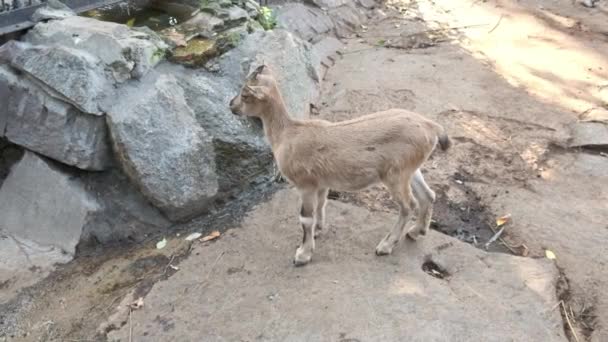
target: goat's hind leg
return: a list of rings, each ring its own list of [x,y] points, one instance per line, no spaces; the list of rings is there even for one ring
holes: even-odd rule
[[[425,236],[430,225],[433,211],[433,207],[436,196],[433,190],[427,185],[419,168],[414,175],[412,182],[412,187],[413,193],[417,200],[419,205],[418,215],[414,227],[406,234],[410,239],[415,240],[420,236]]]
[[[303,232],[303,240],[301,246],[296,251],[294,259],[294,264],[298,266],[304,265],[311,261],[314,247],[315,216],[315,211],[317,204],[318,195],[316,190],[299,190],[301,198],[300,224],[301,224]]]
[[[403,235],[405,226],[408,221],[411,210],[416,207],[416,200],[412,193],[410,185],[410,176],[402,177],[394,182],[385,182],[385,184],[389,189],[394,200],[398,202],[400,210],[399,211],[399,217],[397,222],[392,229],[379,243],[376,248],[376,255],[390,255],[394,247],[399,241]]]
[[[322,232],[322,230],[326,228],[325,223],[325,206],[326,206],[329,189],[319,189],[317,192],[317,203],[315,212],[316,222],[314,233],[315,238],[319,236]]]

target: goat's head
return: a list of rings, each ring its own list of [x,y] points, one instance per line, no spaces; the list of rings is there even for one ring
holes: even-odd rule
[[[269,113],[269,106],[278,94],[278,90],[276,82],[270,68],[265,65],[261,65],[248,77],[239,94],[230,101],[230,108],[233,114],[260,117]]]

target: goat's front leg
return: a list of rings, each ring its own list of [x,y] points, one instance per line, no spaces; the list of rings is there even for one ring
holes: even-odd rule
[[[315,212],[316,221],[315,232],[314,236],[317,237],[321,234],[322,230],[326,228],[325,221],[325,206],[326,206],[329,189],[319,189],[317,192],[317,204]]]
[[[303,240],[301,246],[296,251],[294,259],[294,264],[297,266],[305,265],[311,260],[314,249],[314,245],[315,217],[315,209],[317,205],[318,194],[316,190],[300,190],[301,201],[300,222],[303,232]]]

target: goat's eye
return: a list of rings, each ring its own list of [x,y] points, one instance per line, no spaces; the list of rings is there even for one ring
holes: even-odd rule
[[[249,94],[241,94],[241,98],[245,101],[249,101],[251,99],[251,95]]]

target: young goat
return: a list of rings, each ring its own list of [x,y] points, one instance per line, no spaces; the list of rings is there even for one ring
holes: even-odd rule
[[[393,109],[364,116],[351,120],[334,123],[322,120],[299,121],[290,118],[276,81],[269,67],[262,64],[249,76],[239,94],[231,100],[230,107],[233,114],[252,116],[261,118],[266,136],[270,144],[279,169],[284,177],[297,188],[301,197],[300,221],[303,231],[303,240],[295,255],[294,265],[304,265],[311,260],[314,248],[315,229],[322,230],[325,224],[325,207],[328,190],[357,191],[380,182],[386,185],[400,209],[398,222],[376,247],[376,255],[390,254],[393,248],[402,237],[411,211],[418,206],[418,215],[415,226],[406,234],[413,239],[426,234],[430,223],[435,194],[425,182],[419,168],[428,158],[438,142],[442,150],[447,150],[451,143],[441,126],[417,114],[405,110]]]

